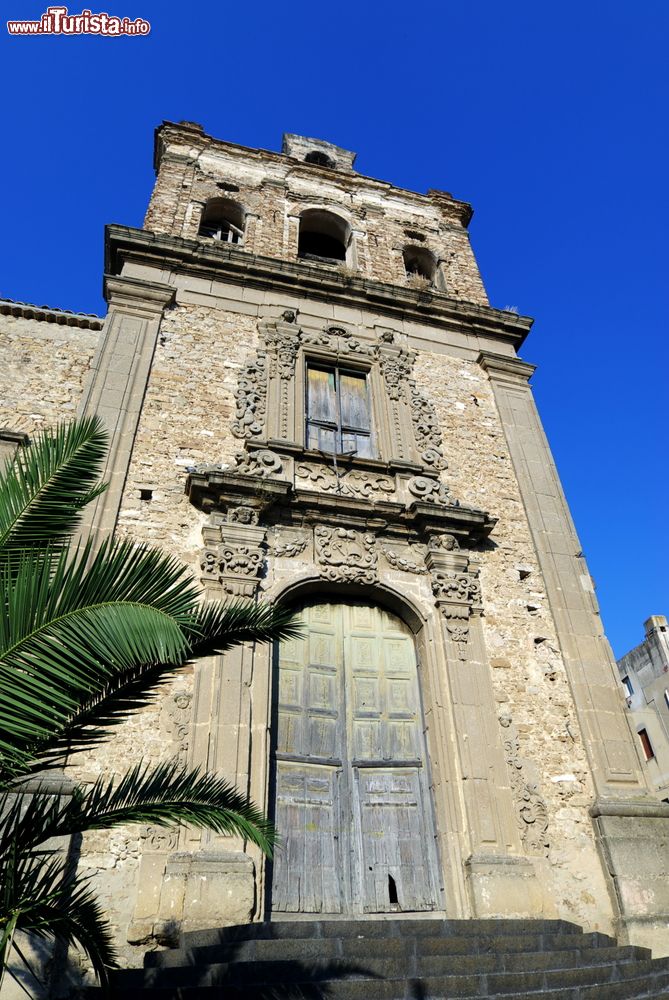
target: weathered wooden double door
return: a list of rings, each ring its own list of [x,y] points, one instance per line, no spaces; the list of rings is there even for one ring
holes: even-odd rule
[[[281,841],[273,866],[272,911],[306,913],[364,913],[431,910],[437,907],[436,855],[414,643],[410,631],[398,618],[375,606],[362,603],[313,603],[301,609],[305,638],[282,643],[278,650],[278,703],[274,754],[275,820]]]

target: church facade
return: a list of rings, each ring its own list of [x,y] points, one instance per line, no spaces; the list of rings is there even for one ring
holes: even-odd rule
[[[104,749],[72,765],[80,779],[175,755],[225,775],[274,818],[283,841],[272,866],[244,842],[188,830],[128,829],[85,837],[80,864],[93,871],[127,965],[139,964],[145,948],[170,941],[177,930],[315,914],[375,919],[391,913],[473,917],[563,917],[669,954],[669,847],[664,846],[669,807],[656,801],[626,717],[624,698],[589,576],[532,397],[532,366],[517,356],[532,320],[490,306],[469,241],[470,206],[439,190],[420,195],[356,173],[353,153],[322,141],[287,134],[281,153],[245,148],[210,137],[196,123],[164,123],[156,132],[156,182],[143,228],[107,227],[104,287],[109,308],[106,320],[0,302],[0,331],[7,353],[3,447],[74,412],[100,412],[111,432],[107,492],[98,500],[87,525],[99,538],[113,532],[163,547],[193,567],[207,597],[281,600],[294,606],[304,622],[304,638],[273,649],[247,646],[186,668],[155,704],[129,719]]]

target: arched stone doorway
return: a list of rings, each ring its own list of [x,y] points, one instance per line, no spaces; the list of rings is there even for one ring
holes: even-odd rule
[[[366,914],[439,909],[434,819],[430,800],[423,722],[414,640],[411,631],[399,618],[375,604],[360,600],[340,601],[324,596],[298,607],[306,629],[303,638],[282,644],[275,650],[272,761],[272,792],[275,820],[281,840],[273,866],[271,909],[272,913]]]

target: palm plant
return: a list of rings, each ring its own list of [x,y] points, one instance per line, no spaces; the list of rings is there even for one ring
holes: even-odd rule
[[[126,715],[154,698],[158,687],[191,657],[219,652],[244,641],[266,642],[298,634],[299,629],[286,608],[243,601],[201,604],[194,579],[176,560],[143,545],[109,539],[95,551],[91,543],[73,545],[82,509],[106,488],[98,480],[108,440],[98,418],[86,418],[39,435],[31,446],[21,450],[0,476],[0,846],[0,969],[5,970],[16,930],[82,947],[103,984],[116,962],[109,927],[90,887],[53,841],[87,831],[134,823],[190,824],[244,837],[271,856],[274,831],[254,805],[219,777],[170,762],[151,768],[140,764],[118,781],[103,780],[59,794],[44,779],[50,768],[62,768],[72,753],[99,744]]]

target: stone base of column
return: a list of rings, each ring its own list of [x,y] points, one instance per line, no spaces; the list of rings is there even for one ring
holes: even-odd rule
[[[654,957],[669,956],[669,805],[647,800],[597,802],[591,809],[595,824],[599,845],[619,914],[617,931],[620,942],[652,948]]]
[[[525,858],[500,855],[472,855],[465,864],[466,880],[474,917],[524,918],[539,917],[548,918],[554,916],[554,907],[550,903],[548,912],[541,885],[531,861]]]
[[[170,855],[145,854],[140,869],[137,904],[133,920],[128,929],[128,941],[136,945],[153,940],[163,944],[177,944],[180,932],[213,928],[249,923],[252,919],[256,908],[255,864],[244,852],[213,852],[203,854],[177,853]]]

